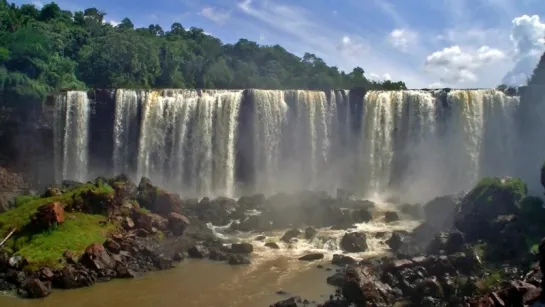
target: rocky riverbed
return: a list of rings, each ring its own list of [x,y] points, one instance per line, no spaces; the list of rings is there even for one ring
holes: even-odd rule
[[[69,289],[84,287],[116,278],[132,278],[149,271],[170,269],[187,257],[239,266],[253,266],[252,262],[281,254],[305,263],[318,263],[318,269],[334,268],[323,282],[339,288],[328,300],[310,302],[297,297],[278,302],[273,306],[351,306],[525,306],[539,301],[541,290],[540,254],[545,256],[545,248],[540,253],[539,240],[545,235],[543,202],[539,198],[528,196],[525,184],[518,179],[506,178],[485,178],[471,191],[462,197],[450,196],[438,197],[425,204],[402,204],[392,201],[384,203],[356,199],[350,192],[339,190],[334,198],[325,193],[305,191],[289,194],[243,196],[239,199],[220,198],[185,199],[161,189],[144,177],[137,186],[124,175],[109,179],[100,178],[88,183],[64,182],[62,186],[52,186],[40,195],[23,195],[14,199],[8,211],[0,215],[0,229],[3,235],[13,234],[0,249],[0,291],[10,291],[26,298],[47,297],[54,288]]]

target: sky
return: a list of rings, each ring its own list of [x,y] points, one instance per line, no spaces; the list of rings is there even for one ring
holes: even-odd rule
[[[306,52],[314,53],[327,63],[348,72],[357,66],[363,68],[367,77],[376,80],[402,80],[411,88],[451,87],[456,88],[482,88],[495,87],[501,84],[519,85],[525,82],[528,75],[532,72],[545,48],[545,0],[290,0],[157,0],[151,1],[133,0],[58,0],[57,4],[62,8],[74,11],[94,7],[107,13],[105,21],[115,24],[127,16],[137,27],[158,24],[167,30],[173,22],[179,22],[186,28],[193,26],[221,39],[225,43],[234,43],[241,37],[267,45],[279,44],[289,51],[301,56]],[[50,1],[14,1],[18,4],[32,3],[39,7]]]

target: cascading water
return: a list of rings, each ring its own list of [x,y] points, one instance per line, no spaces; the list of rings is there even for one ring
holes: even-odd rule
[[[157,91],[147,92],[144,96],[142,110],[142,118],[138,154],[138,176],[146,176],[172,190],[185,192],[190,195],[233,195],[235,187],[235,141],[239,110],[242,99],[242,91],[212,91],[200,92],[189,90],[172,90],[163,94]]]
[[[56,166],[55,170],[57,182],[66,179],[70,180],[83,181],[87,180],[89,150],[88,146],[89,140],[89,131],[90,103],[86,92],[74,91],[68,91],[57,97],[54,118],[55,122],[54,129],[54,154]]]
[[[520,99],[495,90],[407,91],[368,91],[363,97],[349,91],[261,90],[231,91],[161,90],[140,91],[119,89],[115,93],[115,113],[110,134],[113,140],[112,153],[109,158],[114,174],[123,172],[135,177],[146,176],[159,185],[187,196],[235,196],[241,193],[258,192],[270,193],[306,189],[320,189],[332,192],[338,187],[352,189],[362,196],[393,195],[408,201],[422,201],[434,196],[458,192],[471,187],[479,177],[486,175],[513,175],[520,166],[515,163],[514,151],[518,143],[514,119]],[[85,92],[68,92],[57,97],[55,144],[56,162],[59,177],[85,181],[87,175],[89,131],[89,101]]]

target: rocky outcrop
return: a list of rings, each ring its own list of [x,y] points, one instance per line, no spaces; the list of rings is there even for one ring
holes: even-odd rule
[[[31,221],[32,225],[38,229],[46,229],[52,226],[60,225],[60,224],[64,223],[65,218],[64,213],[64,209],[62,203],[58,202],[52,202],[42,206],[38,208]]]
[[[367,242],[367,238],[364,232],[352,232],[350,233],[346,233],[342,238],[340,243],[340,247],[345,251],[354,253],[366,251],[368,247]]]

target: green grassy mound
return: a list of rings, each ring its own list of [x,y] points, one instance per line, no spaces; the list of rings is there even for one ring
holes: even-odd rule
[[[34,199],[30,197],[19,203],[17,207],[7,212],[0,214],[0,234],[2,238],[15,228],[16,232],[2,248],[19,255],[26,257],[30,264],[29,268],[37,268],[43,265],[54,267],[61,266],[60,260],[65,250],[70,250],[76,255],[81,254],[86,247],[95,242],[103,242],[109,232],[114,231],[117,225],[107,222],[106,216],[89,214],[78,212],[65,212],[65,223],[38,233],[32,232],[28,226],[33,215],[39,207],[54,201],[61,202],[65,207],[80,199],[82,194],[91,191],[96,194],[113,194],[114,190],[106,184],[86,184],[70,190],[58,196]]]

